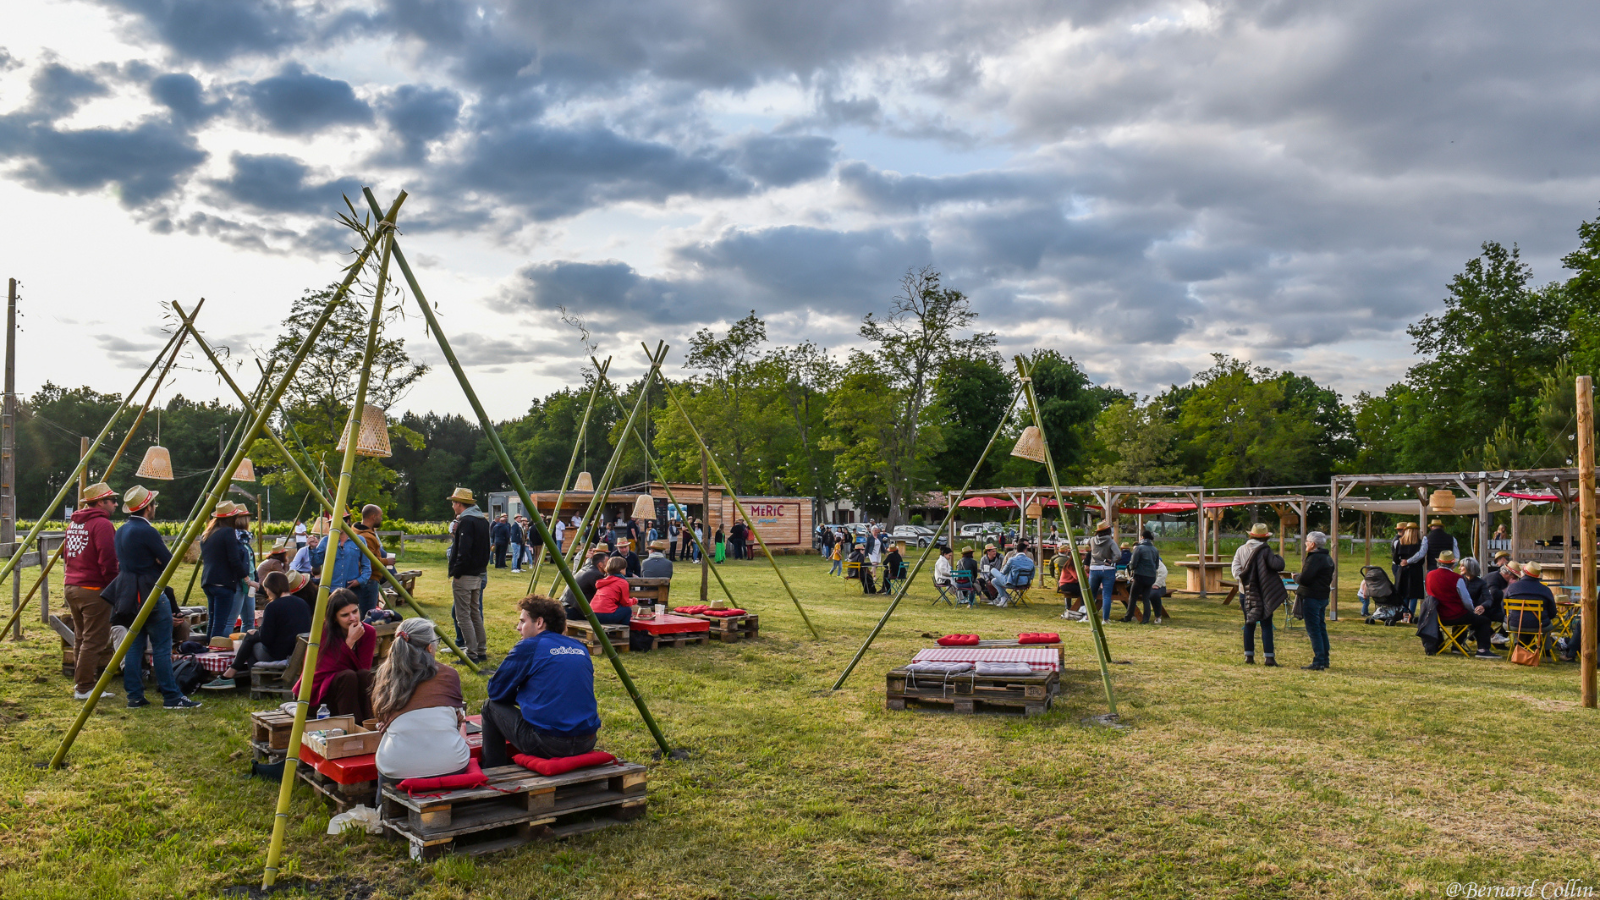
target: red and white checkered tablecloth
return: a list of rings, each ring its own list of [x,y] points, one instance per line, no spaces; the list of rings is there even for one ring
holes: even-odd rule
[[[196,653],[195,658],[203,668],[210,672],[221,675],[232,663],[236,654],[232,652]]]
[[[1035,671],[1061,671],[1061,650],[1053,647],[984,648],[978,647],[939,647],[919,650],[912,662],[962,662],[975,664],[979,662],[1025,662]]]

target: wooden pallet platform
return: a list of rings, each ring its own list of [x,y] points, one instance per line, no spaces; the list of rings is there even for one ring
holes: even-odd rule
[[[900,710],[911,708],[948,708],[963,714],[982,712],[1022,712],[1025,716],[1040,715],[1047,711],[1060,690],[1059,672],[1040,672],[1027,676],[984,676],[968,673],[942,678],[936,675],[910,673],[902,667],[887,673],[885,709]]]
[[[603,651],[599,642],[595,637],[592,627],[586,620],[569,621],[567,621],[566,634],[583,642],[591,656],[603,656]],[[630,647],[629,634],[629,626],[624,624],[603,625],[608,639],[614,648],[620,653],[629,652]]]
[[[566,837],[621,823],[644,814],[647,803],[646,768],[639,764],[620,763],[583,769],[556,776],[542,776],[516,765],[486,769],[488,787],[413,797],[386,784],[383,794],[382,822],[386,831],[408,843],[412,859],[428,859],[447,853],[480,855],[514,847],[527,842]]]
[[[753,614],[737,617],[722,617],[698,614],[674,613],[706,621],[709,625],[709,634],[711,638],[725,642],[737,642],[744,639],[755,639],[759,637],[759,615]]]
[[[294,715],[278,710],[252,712],[250,716],[252,733],[251,740],[252,744],[261,743],[274,750],[286,751],[288,746],[294,720]]]
[[[650,641],[648,650],[655,650],[670,647],[680,647],[698,644],[708,644],[710,639],[710,633],[706,631],[699,632],[686,632],[662,634],[646,634]]]
[[[283,761],[287,754],[287,748],[272,748],[269,743],[260,741],[251,741],[252,758],[255,762],[269,765]]]
[[[341,784],[317,770],[315,766],[302,761],[297,765],[297,777],[306,783],[319,795],[333,806],[337,812],[344,812],[356,805],[369,804],[374,801],[377,787],[377,780],[348,784]]]

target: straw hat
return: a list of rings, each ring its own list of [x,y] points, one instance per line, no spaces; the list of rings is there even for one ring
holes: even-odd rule
[[[1494,562],[1503,559],[1509,560],[1511,555],[1509,551],[1501,550],[1495,553],[1493,557]]]
[[[1538,578],[1542,573],[1542,564],[1536,561],[1531,561],[1522,563],[1522,570],[1524,575],[1529,575]]]
[[[236,515],[236,505],[233,501],[227,500],[222,500],[217,505],[212,515],[215,518],[229,518]]]
[[[998,548],[992,543],[987,543],[984,547],[984,551],[990,550],[994,550]]]
[[[668,548],[668,543],[664,540],[659,539],[649,542],[648,549],[655,551],[666,551]]]
[[[246,515],[251,515],[251,511],[246,504],[241,502],[235,503],[234,514],[235,516]]]
[[[1436,563],[1442,565],[1456,562],[1456,557],[1453,551],[1447,550],[1443,550],[1436,559]]]
[[[457,487],[453,492],[448,499],[452,502],[459,502],[468,505],[476,505],[475,499],[471,490],[463,487]]]
[[[1126,550],[1131,549],[1131,544],[1128,542],[1122,542],[1120,545],[1120,549]]]
[[[288,556],[288,548],[280,543],[275,543],[273,547],[267,551],[266,555],[267,557],[278,556]]]
[[[85,505],[97,502],[109,496],[114,496],[114,491],[103,481],[88,485],[84,490],[80,498],[80,502]]]
[[[292,593],[296,592],[303,588],[309,581],[309,576],[302,572],[295,570],[291,570],[286,573],[288,580],[289,592]]]
[[[156,499],[160,492],[148,490],[141,485],[135,485],[125,492],[123,499],[125,511],[131,513],[144,509]]]
[[[1270,529],[1268,525],[1264,523],[1255,523],[1251,528],[1249,532],[1250,537],[1266,538],[1270,536]]]
[[[1110,531],[1112,527],[1110,521],[1105,519],[1103,519],[1096,523],[1095,529],[1097,533],[1102,532]]]
[[[974,549],[970,546],[964,546],[961,551],[963,556],[970,556],[974,553]]]
[[[1443,528],[1443,523],[1441,519],[1436,518],[1429,521],[1429,528]]]

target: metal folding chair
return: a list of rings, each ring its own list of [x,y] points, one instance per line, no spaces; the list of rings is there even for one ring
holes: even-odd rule
[[[952,574],[952,589],[956,595],[956,605],[970,607],[975,606],[978,588],[972,575],[965,570],[958,570]]]
[[[1451,652],[1458,652],[1465,656],[1472,657],[1475,652],[1468,649],[1467,641],[1472,637],[1472,631],[1470,625],[1446,625],[1441,622],[1439,626],[1442,639],[1438,653],[1442,655]]]
[[[1554,643],[1543,627],[1543,601],[1535,598],[1507,598],[1502,602],[1506,617],[1506,627],[1510,642],[1507,647],[1508,652],[1520,643],[1532,649],[1542,657],[1547,655],[1553,663],[1557,658]]]
[[[952,596],[955,592],[954,584],[942,584],[935,580],[934,584],[938,592],[938,596],[932,601],[932,605],[936,606],[942,601],[948,606],[954,607],[956,602]]]

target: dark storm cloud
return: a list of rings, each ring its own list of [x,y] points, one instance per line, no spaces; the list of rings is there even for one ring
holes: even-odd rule
[[[208,63],[219,63],[240,55],[271,55],[295,45],[308,34],[307,22],[291,0],[100,0],[103,4],[128,16],[136,32],[157,40],[178,56]]]
[[[617,202],[638,201],[658,203],[675,196],[718,197],[743,196],[755,188],[748,179],[719,162],[709,151],[702,155],[687,154],[667,144],[630,138],[602,127],[557,128],[531,125],[493,130],[475,135],[467,144],[459,161],[445,173],[445,182],[461,190],[472,191],[488,203],[516,203],[535,219],[555,219]]]
[[[614,260],[597,263],[563,261],[530,265],[520,271],[506,293],[506,300],[547,312],[563,308],[596,322],[633,324],[643,322],[677,323],[717,320],[733,309],[721,299],[704,291],[699,283],[643,276],[626,263]],[[581,355],[582,349],[575,346],[573,350]]]
[[[12,116],[0,118],[0,158],[19,162],[14,175],[34,189],[58,193],[78,193],[112,187],[124,207],[135,208],[174,193],[181,182],[208,157],[191,135],[160,122],[146,121],[130,127],[59,130],[49,123]]]
[[[904,233],[886,228],[846,231],[797,226],[751,230],[729,229],[712,241],[680,247],[673,252],[677,262],[705,271],[731,275],[764,294],[773,309],[801,307],[834,312],[849,312],[867,304],[877,304],[892,295],[903,271],[932,262],[933,248],[927,237],[917,232]]]
[[[109,94],[108,89],[99,79],[87,73],[71,69],[58,63],[52,62],[39,67],[30,80],[31,98],[30,109],[38,115],[49,118],[60,118],[71,114],[84,100]]]
[[[239,91],[270,129],[283,134],[310,134],[332,126],[366,124],[373,120],[372,107],[357,97],[349,83],[311,73],[298,63],[287,63],[277,75],[241,87]]]
[[[402,142],[393,155],[397,160],[408,163],[421,163],[425,159],[427,143],[446,136],[454,130],[462,108],[462,97],[453,90],[408,84],[397,88],[384,97],[379,105],[384,121]]]
[[[326,216],[330,210],[343,209],[343,196],[359,201],[363,182],[354,178],[341,178],[319,181],[310,177],[311,171],[305,164],[294,158],[282,155],[254,155],[235,153],[230,159],[232,172],[229,178],[209,181],[211,185],[229,200],[247,204],[257,209],[274,212],[296,212]]]
[[[204,88],[196,77],[187,73],[168,73],[152,78],[149,88],[152,99],[170,109],[176,121],[197,126],[202,125],[228,108],[227,100],[206,102]]]

